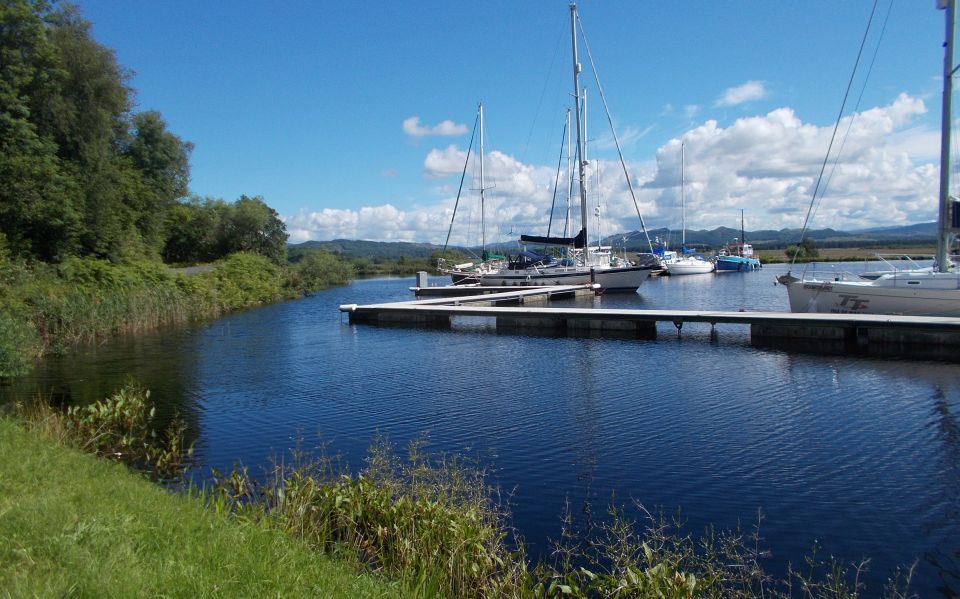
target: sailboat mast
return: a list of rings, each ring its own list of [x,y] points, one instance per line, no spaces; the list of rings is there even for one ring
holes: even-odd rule
[[[482,249],[481,258],[486,260],[485,225],[484,168],[483,155],[484,157],[484,128],[483,105],[481,101],[478,108],[479,112],[480,135],[479,138],[479,171],[480,193],[481,239],[481,245]]]
[[[572,136],[567,135],[567,175],[568,179],[566,205],[566,215],[564,223],[564,237],[569,237],[570,219],[570,203],[572,195],[573,185],[573,174],[571,148],[571,142]],[[566,129],[569,133],[571,129],[570,109],[567,107],[566,116]]]
[[[745,243],[745,238],[744,215],[744,209],[741,209],[741,232],[739,253],[741,257],[744,255]]]
[[[685,248],[685,189],[684,166],[684,141],[681,144],[681,240],[681,252],[683,252]]]
[[[586,160],[584,159],[582,133],[580,98],[579,77],[581,70],[581,66],[578,59],[578,50],[576,32],[576,3],[570,3],[571,17],[571,32],[573,67],[573,79],[575,107],[577,130],[577,144],[579,187],[581,210],[581,232],[585,241],[587,237],[587,200],[585,184],[585,174]]]
[[[950,197],[949,193],[950,173],[950,131],[952,115],[952,80],[954,72],[953,62],[954,54],[955,0],[939,0],[938,5],[946,10],[945,19],[944,66],[943,83],[941,129],[940,196],[938,221],[939,229],[937,252],[937,264],[939,272],[947,272],[949,268],[948,252],[951,233]]]

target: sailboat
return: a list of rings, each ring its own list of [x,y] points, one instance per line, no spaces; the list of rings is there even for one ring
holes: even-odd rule
[[[682,255],[673,260],[665,263],[665,268],[668,274],[672,276],[680,275],[703,274],[713,272],[715,267],[714,263],[704,259],[703,257],[695,254],[688,254],[685,245],[685,187],[684,164],[684,144],[681,142],[681,247]]]
[[[577,134],[576,138],[581,216],[581,228],[578,234],[572,237],[560,237],[521,235],[521,242],[559,246],[569,248],[568,257],[561,260],[525,250],[496,272],[482,274],[478,278],[482,286],[510,286],[553,285],[597,283],[605,291],[634,292],[650,275],[654,268],[652,264],[634,265],[628,261],[600,248],[588,248],[587,224],[588,220],[584,148],[579,75],[581,66],[578,60],[577,19],[576,4],[570,3],[574,97]]]
[[[938,8],[945,9],[946,31],[943,84],[943,102],[941,120],[940,197],[938,216],[938,240],[936,264],[933,269],[903,270],[885,273],[872,280],[865,280],[855,275],[839,274],[822,278],[801,276],[797,278],[788,273],[777,279],[787,287],[791,311],[854,314],[886,314],[960,317],[960,272],[955,267],[949,255],[951,244],[960,230],[960,213],[957,209],[957,203],[949,194],[950,170],[950,131],[952,107],[952,89],[956,0],[939,0]]]
[[[486,242],[485,225],[485,190],[483,154],[484,150],[484,112],[483,103],[478,104],[477,115],[477,127],[479,131],[479,175],[481,254],[479,263],[469,262],[449,266],[442,257],[438,265],[438,269],[441,273],[449,274],[454,285],[461,285],[478,284],[480,275],[497,271],[505,262],[506,257],[488,251]],[[456,212],[455,206],[447,237],[443,250],[446,251]],[[464,167],[464,175],[470,160],[469,148]]]
[[[744,224],[743,210],[741,210],[741,235],[739,239],[736,238],[720,251],[716,258],[716,268],[717,272],[743,272],[756,270],[762,267],[759,258],[754,257],[754,251],[751,244],[746,243]]]

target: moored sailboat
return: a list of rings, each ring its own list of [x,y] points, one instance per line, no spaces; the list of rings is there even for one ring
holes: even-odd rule
[[[664,267],[669,275],[681,275],[704,274],[713,272],[716,267],[713,263],[696,254],[688,253],[685,243],[685,185],[684,162],[684,144],[681,142],[681,249],[683,253],[665,264]]]
[[[523,252],[521,256],[494,272],[482,274],[478,277],[480,284],[485,286],[546,285],[596,283],[606,291],[618,291],[633,292],[649,277],[654,268],[652,264],[635,265],[600,248],[588,248],[587,221],[586,161],[584,157],[580,86],[579,77],[581,66],[578,60],[577,25],[576,3],[570,3],[574,97],[577,132],[576,136],[581,220],[581,229],[575,237],[560,237],[521,235],[521,242],[567,247],[567,258],[558,261],[530,252]]]
[[[941,128],[940,182],[938,220],[938,246],[935,266],[931,269],[910,269],[883,273],[871,280],[865,280],[858,276],[841,273],[828,277],[819,277],[814,273],[796,278],[789,273],[777,279],[787,287],[791,311],[864,314],[895,314],[921,316],[941,316],[960,317],[960,271],[953,267],[949,253],[954,239],[960,230],[960,215],[957,210],[957,203],[950,195],[950,128],[951,124],[954,47],[954,33],[956,4],[955,0],[940,0],[938,8],[945,9],[946,25]]]
[[[478,284],[480,275],[497,271],[506,263],[506,257],[492,252],[488,250],[486,240],[485,209],[485,190],[483,154],[484,150],[484,112],[482,101],[478,106],[475,130],[479,128],[479,180],[481,251],[479,262],[469,262],[452,265],[448,265],[445,259],[441,258],[437,266],[439,271],[444,274],[449,274],[454,285]],[[455,206],[443,251],[445,252],[449,243],[450,236],[456,215],[456,206]],[[474,141],[472,139],[464,166],[464,176],[470,161],[470,150]],[[458,192],[457,204],[458,206],[460,197]]]

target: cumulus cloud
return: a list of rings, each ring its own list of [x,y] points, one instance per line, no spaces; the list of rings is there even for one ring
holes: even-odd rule
[[[680,224],[680,144],[685,148],[685,203],[688,229],[739,225],[740,210],[745,208],[747,229],[801,227],[834,127],[805,123],[791,108],[779,108],[762,115],[741,118],[726,126],[709,119],[659,147],[654,160],[627,162],[636,204],[617,161],[590,160],[588,171],[590,233],[597,230],[596,205],[600,204],[599,226],[604,235],[639,230],[638,206],[648,228],[665,227],[676,229]],[[839,130],[846,140],[834,143],[834,152],[843,147],[838,161],[828,163],[825,196],[813,219],[813,226],[849,229],[932,221],[936,219],[938,183],[938,134],[917,122],[927,110],[922,100],[903,93],[890,104],[866,110],[841,122]],[[391,204],[349,209],[306,210],[285,219],[292,241],[340,238],[444,242],[450,222],[467,151],[452,145],[429,150],[424,158],[421,175],[434,184],[420,206],[402,210]],[[555,166],[529,164],[496,149],[485,154],[485,217],[488,241],[515,241],[520,233],[546,234],[552,203],[554,212],[552,232],[562,232],[568,179],[561,175],[558,197],[554,203]],[[459,205],[451,243],[479,244],[479,195],[474,184],[467,184]],[[572,199],[571,217],[579,228],[579,197]],[[470,164],[467,177],[476,174],[476,165]]]
[[[465,134],[468,130],[467,126],[463,124],[457,124],[450,120],[445,120],[436,125],[421,125],[419,116],[411,116],[403,121],[402,128],[407,135],[414,138],[420,138],[428,136],[456,136]]]
[[[717,101],[717,106],[733,106],[764,98],[767,94],[764,82],[751,80],[741,85],[727,89]]]

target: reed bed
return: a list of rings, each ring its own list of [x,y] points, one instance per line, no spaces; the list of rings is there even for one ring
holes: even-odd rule
[[[20,375],[27,371],[32,360],[50,352],[63,353],[76,344],[123,334],[135,334],[165,326],[211,319],[230,312],[302,296],[326,286],[347,283],[352,276],[351,268],[329,255],[318,252],[294,266],[280,267],[261,255],[241,253],[229,256],[215,263],[210,271],[194,275],[173,272],[161,264],[148,262],[117,265],[103,260],[72,258],[59,265],[23,262],[0,256],[0,378]]]

